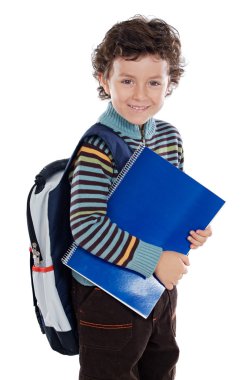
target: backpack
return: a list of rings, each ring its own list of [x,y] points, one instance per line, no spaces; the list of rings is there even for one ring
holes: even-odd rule
[[[47,165],[35,178],[35,183],[30,190],[27,201],[27,219],[28,229],[31,245],[30,266],[33,300],[35,311],[42,333],[46,335],[52,349],[64,355],[75,355],[79,353],[77,328],[71,300],[71,270],[64,265],[61,260],[73,242],[70,226],[70,183],[68,178],[72,163],[84,141],[86,137],[95,135],[101,137],[111,152],[119,173],[132,154],[131,148],[111,129],[98,122],[86,131],[76,147],[70,159],[58,160]]]

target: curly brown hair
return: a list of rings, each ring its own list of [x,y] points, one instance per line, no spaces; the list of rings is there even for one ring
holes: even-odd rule
[[[107,79],[115,57],[123,57],[132,60],[136,60],[139,56],[143,56],[149,54],[156,55],[165,60],[169,63],[170,87],[169,94],[171,94],[173,88],[177,86],[184,71],[184,67],[183,60],[181,56],[181,45],[178,31],[161,19],[157,18],[149,19],[141,15],[136,15],[128,20],[116,23],[106,34],[103,40],[94,51],[92,55],[92,63],[94,70],[93,76],[99,81],[101,73]],[[98,90],[99,96],[102,100],[111,98],[99,84]]]

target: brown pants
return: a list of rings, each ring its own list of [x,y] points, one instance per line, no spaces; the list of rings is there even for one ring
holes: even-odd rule
[[[179,350],[175,338],[176,318],[175,313],[177,297],[176,287],[171,291],[166,290],[147,319],[143,318],[98,288],[80,285],[77,281],[73,280],[72,295],[79,329],[80,351],[80,371],[79,380],[94,380],[98,379],[109,380],[173,380],[175,376],[175,367],[179,354]]]

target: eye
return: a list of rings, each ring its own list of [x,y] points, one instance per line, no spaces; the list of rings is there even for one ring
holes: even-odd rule
[[[150,86],[155,87],[159,86],[162,84],[160,82],[153,80],[152,80],[149,82]]]
[[[133,84],[133,80],[129,79],[124,79],[120,82],[123,84],[128,85],[132,85]]]

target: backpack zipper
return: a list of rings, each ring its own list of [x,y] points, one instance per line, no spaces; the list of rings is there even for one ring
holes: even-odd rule
[[[41,255],[39,251],[38,252],[38,247],[37,243],[32,243],[31,252],[33,258],[34,264],[34,266],[38,267],[40,263],[41,259]]]

